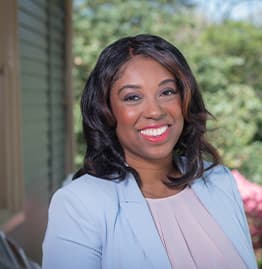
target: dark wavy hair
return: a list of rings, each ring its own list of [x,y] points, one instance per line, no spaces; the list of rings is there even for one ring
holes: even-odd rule
[[[162,38],[157,36],[143,34],[135,36],[122,38],[113,43],[104,49],[98,59],[98,60],[87,81],[82,95],[81,106],[83,130],[86,142],[86,151],[82,168],[74,175],[74,179],[86,173],[109,180],[118,179],[122,180],[126,178],[127,173],[132,172],[140,187],[142,183],[138,173],[134,168],[126,165],[123,150],[116,136],[116,122],[110,106],[110,91],[119,74],[120,68],[133,57],[137,55],[142,55],[146,57],[150,57],[159,63],[174,75],[181,96],[182,104],[182,111],[184,119],[184,127],[181,135],[173,151],[173,166],[180,171],[181,176],[177,178],[168,176],[168,182],[164,182],[170,187],[179,187],[190,183],[196,178],[203,176],[204,171],[207,170],[220,163],[220,158],[215,148],[207,141],[205,136],[207,119],[211,114],[207,111],[197,84],[190,68],[181,52],[174,46]],[[210,165],[206,168],[203,162],[204,158],[211,160]]]

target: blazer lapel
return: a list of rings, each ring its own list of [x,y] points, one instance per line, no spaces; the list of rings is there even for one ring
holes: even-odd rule
[[[224,199],[228,196],[217,186],[214,187],[208,180],[205,183],[202,178],[198,178],[200,179],[195,180],[191,186],[194,191],[202,203],[209,212],[213,217],[237,250],[239,254],[244,260],[247,265],[252,258],[250,255],[250,249],[249,249],[245,239],[241,234],[239,230],[240,224],[236,218],[232,215],[232,210],[228,208],[228,204],[223,205]],[[220,184],[224,183],[220,181]],[[216,188],[216,191],[213,190]]]
[[[151,263],[151,268],[160,269],[158,268],[172,269],[166,252],[160,238],[152,216],[149,208],[134,178],[130,175],[127,179],[122,182],[119,182],[118,187],[120,199],[120,205],[134,233],[137,240],[141,246],[143,250],[145,255]]]

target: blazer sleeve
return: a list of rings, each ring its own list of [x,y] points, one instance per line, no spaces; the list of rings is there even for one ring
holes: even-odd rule
[[[48,225],[43,244],[43,250],[42,269],[82,269],[86,268],[93,269],[101,269],[101,241],[101,222],[98,221],[98,217],[96,213],[96,207],[91,200],[88,207],[86,206],[87,202],[81,201],[78,195],[65,187],[55,193],[51,201],[49,209]]]
[[[253,247],[251,237],[249,228],[246,216],[244,209],[243,202],[238,189],[236,181],[234,177],[228,168],[225,167],[226,172],[228,175],[230,179],[231,187],[233,193],[233,197],[235,201],[238,208],[239,218],[241,220],[240,224],[243,231],[246,236],[246,240],[248,243],[252,251],[253,251]]]

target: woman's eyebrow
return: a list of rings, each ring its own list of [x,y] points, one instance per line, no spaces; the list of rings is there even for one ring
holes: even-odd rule
[[[120,94],[121,91],[125,89],[141,89],[141,86],[140,85],[132,84],[127,84],[123,86],[118,90],[118,94]],[[157,85],[159,86],[163,86],[164,84],[171,83],[176,84],[176,81],[173,79],[166,79],[162,81]]]
[[[162,81],[159,83],[159,86],[163,86],[163,85],[168,83],[172,83],[176,85],[176,80],[174,79],[166,79]]]
[[[123,86],[118,90],[118,94],[120,94],[121,91],[128,88],[131,89],[140,89],[141,87],[141,86],[133,84],[128,84]]]

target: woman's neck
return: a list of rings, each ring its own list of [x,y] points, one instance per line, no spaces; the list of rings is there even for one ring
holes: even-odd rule
[[[141,186],[141,190],[145,197],[150,198],[160,198],[165,197],[176,194],[179,190],[169,188],[168,186],[164,184],[164,181],[167,181],[167,176],[178,176],[178,175],[172,164],[172,160],[155,160],[151,161],[139,160],[131,160],[127,160],[128,165],[135,169],[139,174],[141,181],[142,185]]]
[[[173,170],[174,170],[171,158],[167,158],[163,160],[147,160],[131,158],[127,158],[127,161],[126,159],[128,165],[133,168],[139,173],[141,180],[143,184],[148,184],[156,182],[161,181],[174,172]]]

